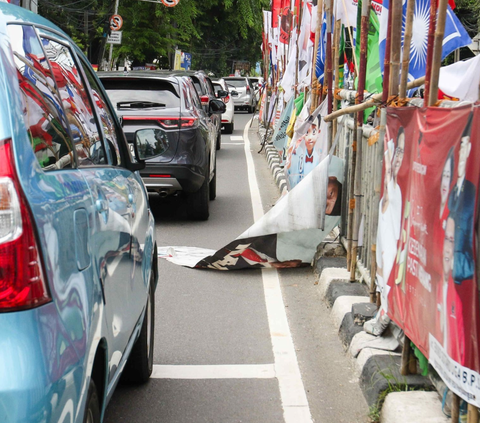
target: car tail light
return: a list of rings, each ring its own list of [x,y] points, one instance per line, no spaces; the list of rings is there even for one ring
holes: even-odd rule
[[[248,86],[246,86],[246,93],[249,94],[250,94],[250,87]]]
[[[227,97],[222,98],[223,102],[226,104],[228,103],[230,99],[230,95],[225,96]]]
[[[166,129],[191,128],[198,126],[198,118],[192,117],[171,118],[169,117],[158,117],[146,116],[148,117],[140,116],[123,116],[123,121],[132,121],[136,120],[141,121],[157,121],[160,125]]]
[[[207,95],[203,96],[200,97],[200,98],[202,105],[208,105],[209,103],[209,96]]]
[[[51,299],[48,293],[42,268],[40,253],[33,226],[33,220],[22,191],[15,171],[11,149],[11,140],[0,141],[0,312],[19,310],[32,308],[49,302]]]
[[[148,177],[157,178],[169,178],[173,177],[169,174],[151,174],[147,176],[150,176]]]

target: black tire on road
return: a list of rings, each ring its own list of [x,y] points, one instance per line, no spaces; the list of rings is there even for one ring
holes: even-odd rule
[[[208,220],[209,214],[209,200],[210,194],[208,176],[206,176],[204,181],[202,185],[198,191],[193,193],[189,193],[187,197],[187,215],[190,219],[195,220]]]
[[[223,125],[225,126],[225,134],[232,134],[234,129],[234,123],[232,120],[232,123]]]
[[[146,306],[145,315],[140,334],[132,350],[122,375],[122,381],[138,384],[146,383],[149,379],[153,369],[154,332],[155,314],[155,294],[153,270],[150,282],[150,288]]]
[[[216,158],[215,156],[214,174],[212,179],[209,184],[209,200],[211,201],[215,200],[216,196],[216,178],[217,174],[216,167]]]
[[[95,384],[93,380],[90,381],[84,417],[83,422],[86,423],[100,423],[101,419],[100,406],[97,389]]]

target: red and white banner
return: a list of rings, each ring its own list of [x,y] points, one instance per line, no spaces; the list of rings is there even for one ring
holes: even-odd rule
[[[452,109],[436,108],[420,109],[413,107],[389,108],[385,144],[383,196],[380,202],[377,247],[378,282],[388,314],[426,356],[450,389],[470,403],[480,406],[479,293],[475,268],[478,190],[480,175],[480,111],[478,107],[466,106]]]

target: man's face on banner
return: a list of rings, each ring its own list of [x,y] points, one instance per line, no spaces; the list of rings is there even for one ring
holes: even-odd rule
[[[443,264],[444,280],[448,280],[448,276],[453,267],[454,245],[455,227],[455,223],[453,218],[449,217],[446,222],[445,235],[443,249]]]
[[[393,160],[393,177],[396,182],[397,177],[403,161],[405,144],[405,135],[403,131],[399,135],[397,140],[397,144]]]
[[[465,176],[467,159],[468,159],[471,149],[470,136],[464,136],[461,140],[461,144],[459,154],[458,175],[459,179],[461,179]]]
[[[316,124],[312,124],[309,128],[306,135],[305,136],[305,144],[308,154],[311,155],[317,139],[318,130]]]
[[[337,200],[339,192],[339,188],[337,178],[335,177],[329,177],[328,185],[327,190],[327,202],[325,214],[329,215],[331,214],[335,206],[335,204]]]

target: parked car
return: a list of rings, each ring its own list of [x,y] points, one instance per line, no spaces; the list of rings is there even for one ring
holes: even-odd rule
[[[235,119],[233,101],[227,85],[223,79],[222,79],[212,81],[216,96],[221,99],[226,105],[226,111],[222,114],[221,118],[221,122],[223,127],[226,134],[232,134],[234,127],[234,117]]]
[[[210,101],[217,98],[213,86],[211,79],[204,71],[201,70],[197,71],[166,71],[166,73],[171,75],[188,77],[194,85],[205,111],[210,117],[214,124],[216,132],[216,148],[218,151],[221,147],[221,119],[220,115],[212,113],[209,110]]]
[[[260,99],[260,89],[263,84],[264,80],[264,78],[262,77],[249,77],[250,80],[253,86],[257,103]]]
[[[220,116],[225,110],[225,104],[219,99],[209,99],[206,113],[190,77],[162,72],[137,71],[126,74],[119,72],[99,72],[98,74],[121,120],[127,139],[133,145],[137,140],[139,158],[146,161],[146,167],[140,172],[148,192],[156,192],[163,197],[182,192],[187,198],[187,214],[191,219],[206,220],[209,216],[209,200],[214,200],[216,196],[216,144],[217,130],[209,115]]]
[[[253,113],[255,109],[256,103],[256,99],[253,85],[247,77],[226,77],[222,79],[224,79],[228,86],[230,91],[232,91],[232,97],[234,102],[235,110],[247,110],[248,113]]]
[[[10,423],[29,422],[46,422],[99,423],[121,376],[133,382],[146,382],[152,373],[155,308],[154,294],[158,278],[154,220],[148,206],[148,197],[138,172],[144,165],[131,157],[124,134],[98,78],[79,48],[58,28],[40,16],[8,3],[0,3],[0,355],[0,421]]]

